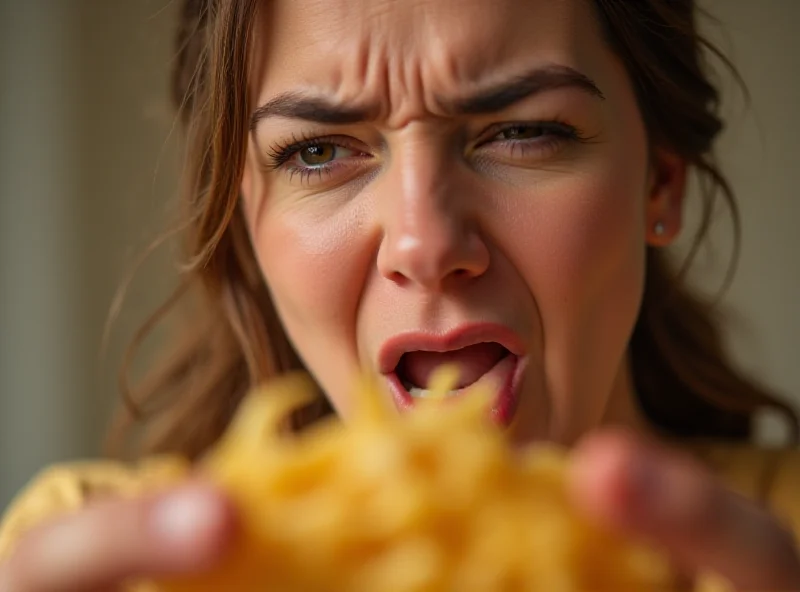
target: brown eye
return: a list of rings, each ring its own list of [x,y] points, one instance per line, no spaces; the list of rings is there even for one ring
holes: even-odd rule
[[[311,167],[324,165],[330,163],[337,155],[337,146],[331,143],[322,143],[308,146],[299,151],[298,157],[302,164]]]

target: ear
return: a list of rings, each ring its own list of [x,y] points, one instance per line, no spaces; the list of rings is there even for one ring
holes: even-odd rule
[[[646,231],[646,241],[650,246],[661,247],[671,244],[675,239],[681,230],[683,218],[683,204],[686,187],[687,163],[683,158],[672,152],[656,150],[653,156],[648,182],[647,201],[645,213]]]

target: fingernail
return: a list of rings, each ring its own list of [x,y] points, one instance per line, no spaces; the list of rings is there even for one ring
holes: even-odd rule
[[[224,520],[224,510],[220,501],[211,491],[196,488],[192,488],[172,493],[157,502],[151,510],[150,520],[153,533],[161,539],[176,545],[191,544],[200,536],[220,528]]]

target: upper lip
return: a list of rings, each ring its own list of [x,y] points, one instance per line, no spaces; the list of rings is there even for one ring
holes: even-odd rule
[[[521,339],[512,331],[503,325],[492,323],[474,323],[459,325],[444,333],[439,333],[412,331],[397,335],[387,340],[379,350],[378,361],[378,367],[381,374],[390,374],[395,370],[402,356],[406,353],[416,351],[443,352],[453,351],[481,343],[498,343],[515,356],[524,356],[524,349]]]

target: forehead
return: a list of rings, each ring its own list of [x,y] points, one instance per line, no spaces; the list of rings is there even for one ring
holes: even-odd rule
[[[541,65],[557,64],[569,66],[583,72],[597,70],[598,55],[604,47],[590,0],[267,0],[260,5],[255,31],[256,45],[253,90],[260,102],[275,94],[298,89],[328,94],[342,101],[381,98],[391,101],[404,97],[407,103],[411,96],[424,103],[426,94],[448,96],[468,92],[470,85],[491,82],[493,77],[504,78]]]

